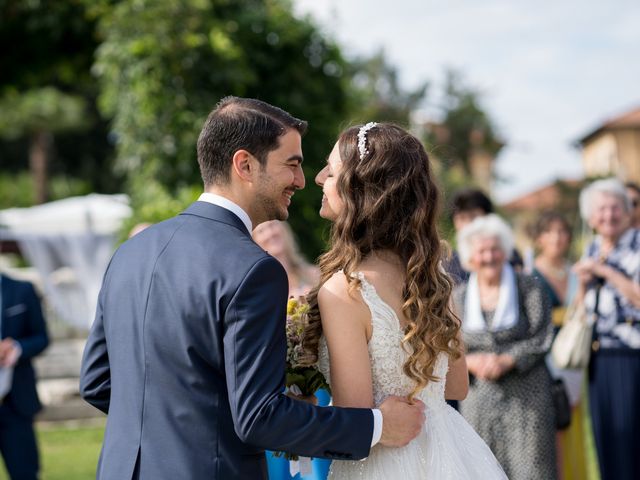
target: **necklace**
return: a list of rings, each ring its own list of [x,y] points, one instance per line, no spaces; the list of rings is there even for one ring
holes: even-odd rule
[[[547,262],[538,262],[538,267],[542,267],[543,271],[554,279],[560,281],[565,279],[567,275],[567,270],[566,266],[564,267],[557,267]]]
[[[563,280],[567,277],[567,273],[566,269],[554,267],[548,266],[550,275],[557,280]]]

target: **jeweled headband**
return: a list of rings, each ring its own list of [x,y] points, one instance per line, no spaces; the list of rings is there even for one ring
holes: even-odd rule
[[[370,122],[360,127],[359,131],[357,135],[358,139],[358,147],[360,160],[363,160],[364,158],[369,152],[367,148],[367,132],[378,124],[375,122]]]

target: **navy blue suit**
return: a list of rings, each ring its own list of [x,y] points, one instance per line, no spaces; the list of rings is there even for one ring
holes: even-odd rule
[[[36,381],[31,359],[43,351],[49,342],[40,302],[32,285],[28,282],[18,281],[0,274],[1,294],[1,338],[10,337],[17,341],[22,349],[22,353],[14,368],[12,388],[0,405],[0,448],[11,478],[16,479],[35,479],[39,468],[36,442],[33,430],[33,417],[41,408],[36,389]]]
[[[239,218],[226,209],[204,202],[195,202],[181,215],[151,227],[124,243],[115,253],[105,275],[94,322],[85,348],[81,376],[81,394],[88,402],[109,414],[97,475],[98,479],[258,479],[267,477],[264,449],[283,450],[307,456],[358,460],[368,455],[373,429],[373,417],[370,410],[317,407],[283,396],[286,344],[284,324],[288,291],[287,276],[280,263],[257,246]]]

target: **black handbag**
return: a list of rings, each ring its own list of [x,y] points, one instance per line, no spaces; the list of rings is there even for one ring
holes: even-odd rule
[[[565,385],[562,379],[558,378],[552,380],[551,391],[554,405],[556,424],[557,430],[563,430],[569,427],[571,420],[571,408]]]

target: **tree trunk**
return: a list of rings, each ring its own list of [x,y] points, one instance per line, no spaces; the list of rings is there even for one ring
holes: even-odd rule
[[[37,204],[45,203],[48,199],[48,165],[53,143],[53,137],[51,133],[47,131],[38,131],[32,134],[30,145],[29,158],[29,162],[34,188],[34,199]]]

